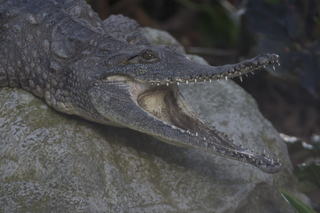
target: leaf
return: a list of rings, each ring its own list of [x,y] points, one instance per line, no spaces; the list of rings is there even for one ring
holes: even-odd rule
[[[296,137],[291,137],[284,134],[281,134],[281,136],[286,143],[288,144],[289,148],[293,148],[298,149],[300,150],[300,158],[295,158],[296,161],[304,162],[308,161],[310,163],[303,163],[296,165],[295,166],[295,170],[294,172],[296,176],[299,180],[301,182],[306,181],[316,186],[320,189],[320,162],[318,158],[319,155],[320,157],[320,136],[315,134],[311,137],[312,144],[309,144]],[[301,155],[302,151],[305,155]],[[305,156],[302,160],[301,156]],[[307,156],[307,159],[304,158]]]
[[[288,193],[283,191],[284,190],[280,190],[280,192],[283,197],[286,201],[286,202],[292,206],[297,213],[317,213],[314,210],[304,203],[303,202],[296,198],[292,195]]]
[[[320,164],[315,161],[313,161],[313,162],[307,165],[306,164],[302,164],[298,165],[295,169],[295,173],[299,181],[307,181],[315,185],[320,189]]]

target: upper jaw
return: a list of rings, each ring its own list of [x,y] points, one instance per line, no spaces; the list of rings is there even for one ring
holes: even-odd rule
[[[270,65],[275,69],[275,64],[278,64],[280,66],[279,60],[279,56],[276,54],[266,54],[261,54],[251,59],[246,60],[239,63],[233,64],[229,64],[222,66],[217,67],[198,64],[189,60],[183,60],[183,63],[180,64],[179,70],[183,70],[183,72],[173,73],[165,72],[162,78],[153,79],[151,75],[150,79],[143,76],[136,76],[140,80],[157,86],[164,85],[168,86],[172,84],[176,84],[194,82],[203,82],[222,79],[227,80],[230,78],[239,77],[242,82],[242,76],[260,69]]]

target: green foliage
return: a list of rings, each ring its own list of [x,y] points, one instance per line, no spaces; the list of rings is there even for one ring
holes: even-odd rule
[[[281,190],[280,191],[281,194],[288,204],[292,206],[297,213],[317,213],[307,205],[301,201],[290,194]]]
[[[300,182],[307,182],[309,185],[310,183],[320,189],[320,163],[319,159],[320,155],[320,135],[314,135],[311,138],[311,145],[295,137],[286,136],[282,134],[283,139],[287,143],[289,148],[299,150],[299,156],[290,155],[294,160],[298,162],[303,162],[302,163],[295,165],[295,169],[294,173]]]
[[[295,155],[293,152],[290,156],[294,162],[301,162],[298,164],[294,165],[294,173],[300,182],[299,187],[302,192],[307,193],[313,193],[320,189],[320,163],[319,159],[320,155],[320,136],[315,134],[310,138],[311,144],[305,142],[298,138],[288,136],[281,134],[283,139],[287,144],[289,149],[294,150],[300,150]],[[295,206],[297,212],[311,212],[309,211],[304,211],[296,206],[299,206],[299,202],[296,202],[289,194],[285,194],[281,190],[282,196],[288,201],[286,202],[293,201],[289,204]]]
[[[295,171],[296,176],[298,177],[299,181],[306,181],[313,184],[318,187],[319,190],[320,188],[320,163],[315,161],[308,164],[303,164],[296,166]]]
[[[217,1],[212,1],[204,0],[197,3],[193,1],[189,0],[174,0],[188,9],[197,11],[199,14],[199,19],[197,24],[199,30],[205,37],[207,43],[211,45],[222,46],[234,46],[237,44],[239,36],[239,19],[236,15],[236,10],[229,2],[225,0]]]

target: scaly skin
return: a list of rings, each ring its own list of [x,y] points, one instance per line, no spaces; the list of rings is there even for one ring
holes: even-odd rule
[[[254,71],[266,65],[277,63],[279,58],[276,54],[263,54],[237,64],[214,67],[199,64],[191,61],[182,53],[173,47],[149,44],[138,26],[133,20],[120,16],[112,16],[103,23],[82,1],[34,0],[32,1],[6,1],[0,4],[0,86],[20,87],[45,100],[47,104],[59,111],[80,116],[86,119],[103,124],[130,128],[153,136],[162,141],[179,146],[196,148],[226,157],[251,164],[268,173],[273,173],[280,170],[281,164],[262,155],[255,154],[234,144],[227,135],[204,123],[191,108],[179,90],[178,83],[198,82],[232,78]]]

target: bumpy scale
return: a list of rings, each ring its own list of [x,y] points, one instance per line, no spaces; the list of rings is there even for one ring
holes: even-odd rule
[[[51,0],[17,0],[0,3],[0,86],[20,87],[45,100],[47,104],[59,111],[80,116],[86,119],[103,124],[130,128],[153,136],[162,141],[175,145],[200,149],[219,155],[251,164],[268,173],[278,172],[282,166],[279,162],[262,155],[255,154],[233,143],[227,135],[204,123],[193,110],[180,92],[178,87],[179,83],[200,82],[239,77],[242,81],[242,75],[249,73],[267,65],[278,63],[279,57],[275,54],[263,54],[236,64],[215,67],[203,65],[193,62],[174,47],[149,44],[136,22],[123,16],[112,16],[103,23],[84,1],[72,0],[59,1]]]

